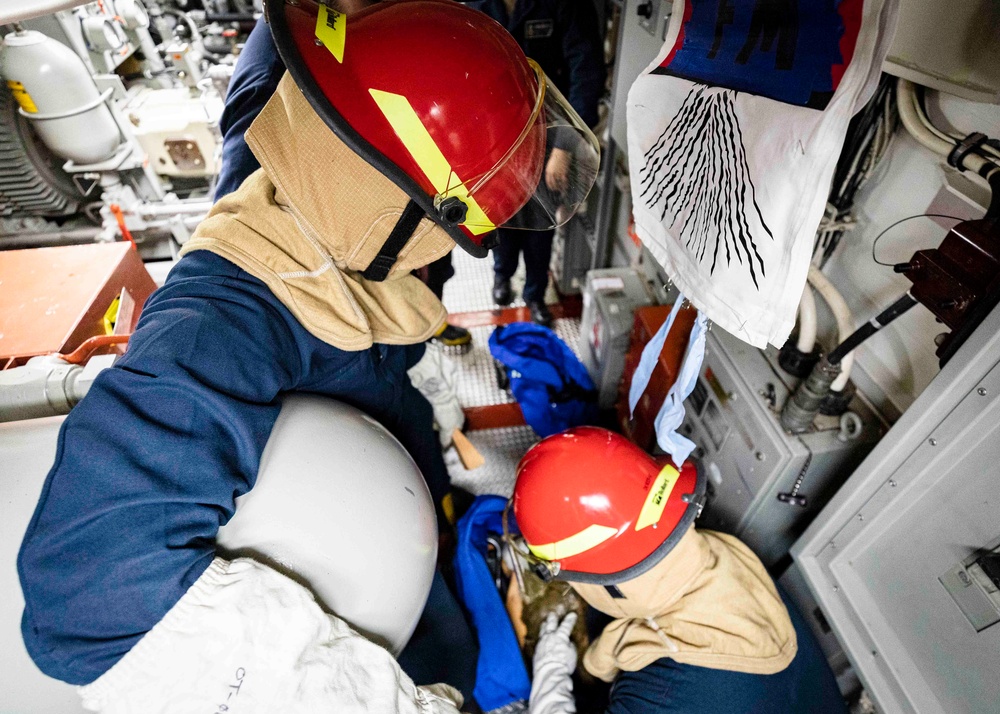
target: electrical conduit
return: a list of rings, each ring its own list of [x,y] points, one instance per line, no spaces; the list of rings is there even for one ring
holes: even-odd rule
[[[838,291],[824,274],[817,269],[814,265],[810,265],[808,277],[808,281],[817,291],[831,309],[837,324],[838,333],[837,344],[843,343],[854,331],[854,323],[853,316],[846,302]],[[831,385],[831,390],[837,392],[842,391],[848,382],[854,359],[853,351],[843,357],[840,363],[841,373]]]

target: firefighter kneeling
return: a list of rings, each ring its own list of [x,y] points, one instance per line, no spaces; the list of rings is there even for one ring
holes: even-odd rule
[[[693,527],[704,502],[705,482],[695,465],[687,461],[679,470],[671,463],[658,461],[621,436],[602,429],[584,426],[547,438],[531,449],[520,462],[514,493],[505,520],[506,536],[517,554],[549,576],[567,581],[588,604],[614,618],[586,651],[582,664],[592,675],[614,684],[608,712],[702,712],[714,714],[758,712],[847,712],[833,676],[809,628],[749,548],[732,536]],[[562,702],[554,711],[572,711],[570,673],[564,670],[542,685]]]

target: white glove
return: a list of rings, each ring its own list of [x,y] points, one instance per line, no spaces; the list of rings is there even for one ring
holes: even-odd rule
[[[571,612],[565,616],[561,625],[555,613],[550,613],[541,627],[533,661],[533,679],[529,703],[529,714],[575,714],[576,710],[572,690],[572,676],[577,664],[577,648],[571,640],[570,635],[577,620],[577,613]]]
[[[461,429],[465,420],[465,416],[457,396],[455,381],[455,365],[443,355],[442,348],[435,343],[427,343],[425,354],[421,360],[407,372],[414,387],[429,401],[433,408],[435,424],[443,449],[452,444],[452,435],[455,429]]]
[[[448,686],[416,687],[387,651],[356,633],[343,621],[323,611],[306,588],[260,563],[243,558],[228,562],[218,557],[174,606],[124,657],[94,683],[79,688],[85,709],[106,714],[198,712],[226,712],[230,714],[313,714],[319,712],[362,714],[458,714],[462,695]]]

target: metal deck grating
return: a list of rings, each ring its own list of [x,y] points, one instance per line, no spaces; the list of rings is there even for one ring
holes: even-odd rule
[[[453,448],[446,453],[445,458],[453,484],[475,495],[492,494],[508,497],[512,494],[517,464],[528,449],[540,440],[531,428],[527,426],[519,426],[468,432],[467,437],[485,458],[485,464],[479,468],[471,471],[465,470]]]
[[[492,291],[494,276],[492,256],[478,260],[461,249],[454,249],[451,256],[456,275],[445,283],[443,301],[449,312],[453,313],[486,311],[499,309],[492,297]],[[524,305],[521,295],[525,278],[523,260],[511,281],[516,297],[511,307],[520,307]],[[550,304],[558,302],[558,297],[550,281],[544,300]]]
[[[460,403],[463,407],[477,407],[514,402],[513,398],[507,391],[499,389],[493,359],[489,351],[488,339],[495,328],[491,326],[470,328],[473,338],[472,348],[464,353],[454,348],[447,348],[446,355],[455,366],[457,390]],[[578,318],[557,319],[554,324],[554,331],[579,357],[578,342],[580,323]]]
[[[528,449],[540,439],[529,426],[518,426],[469,431],[465,434],[485,458],[486,463],[476,470],[468,471],[463,467],[455,451],[450,448],[444,455],[453,484],[476,495],[495,494],[509,497],[513,488],[516,465]],[[458,397],[463,407],[484,407],[511,403],[515,400],[508,392],[499,388],[488,342],[495,325],[470,327],[473,339],[471,348],[463,352],[462,348],[446,348],[445,353],[455,366]],[[493,271],[492,258],[476,259],[460,250],[455,250],[452,255],[456,274],[445,286],[443,301],[450,313],[497,312],[501,309],[492,301]],[[552,328],[578,355],[579,318],[556,319]],[[524,279],[523,262],[512,280],[517,298],[511,307],[524,306],[520,295]],[[558,302],[558,297],[550,281],[545,301],[551,304]]]

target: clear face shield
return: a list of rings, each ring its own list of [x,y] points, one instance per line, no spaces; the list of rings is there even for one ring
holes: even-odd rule
[[[475,235],[500,227],[528,230],[549,230],[566,223],[582,206],[596,181],[600,164],[599,141],[534,60],[527,59],[538,79],[538,93],[532,114],[517,140],[500,160],[485,174],[459,182],[453,173],[447,189],[435,195],[435,204],[440,205],[452,196],[460,198],[471,207],[461,224]]]

